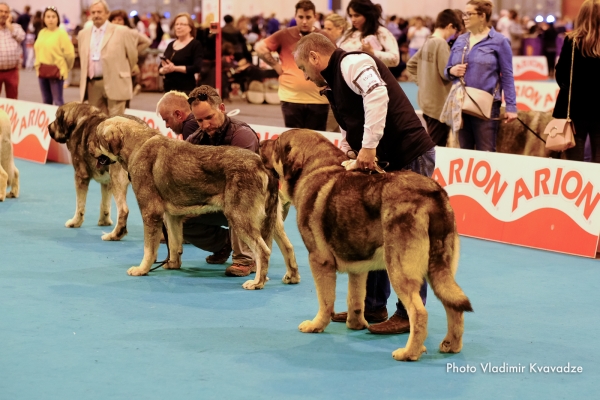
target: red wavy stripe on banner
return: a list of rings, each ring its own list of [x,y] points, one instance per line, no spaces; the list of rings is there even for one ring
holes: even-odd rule
[[[454,209],[459,233],[463,235],[541,249],[590,257],[595,257],[599,235],[592,235],[584,230],[564,212],[550,208],[544,208],[536,210],[515,221],[506,222],[498,220],[485,210],[478,202],[471,198],[463,195],[451,196],[450,201]]]
[[[531,111],[531,110],[526,104],[517,102],[517,109],[523,111]]]
[[[13,151],[15,157],[41,163],[46,163],[47,154],[48,150],[44,149],[42,145],[37,136],[31,134],[26,136],[23,140],[16,144],[13,144]]]
[[[547,80],[550,78],[546,75],[544,75],[539,73],[535,71],[527,71],[517,76],[515,74],[514,79],[517,80]]]

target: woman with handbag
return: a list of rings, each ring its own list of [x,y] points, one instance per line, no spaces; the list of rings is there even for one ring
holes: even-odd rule
[[[592,153],[592,162],[600,163],[600,120],[598,116],[599,107],[595,97],[600,91],[600,0],[586,0],[582,5],[575,22],[575,29],[566,35],[556,68],[555,78],[560,88],[553,113],[553,117],[559,119],[565,119],[574,126],[575,136],[575,146],[566,150],[565,154],[568,160],[584,161],[584,149],[587,136],[589,135]]]
[[[74,47],[68,34],[65,30],[59,28],[60,22],[60,17],[57,11],[56,7],[47,7],[44,12],[42,18],[44,28],[40,32],[34,44],[35,58],[35,66],[38,77],[43,100],[44,104],[53,104],[59,106],[64,104],[63,93],[63,85],[69,71],[73,67],[75,56]]]
[[[467,3],[463,17],[467,32],[457,38],[452,48],[445,72],[447,78],[455,83],[459,82],[465,89],[462,107],[462,128],[458,130],[458,138],[461,148],[496,152],[496,137],[499,127],[499,116],[503,91],[506,103],[506,122],[510,122],[517,118],[516,97],[512,68],[512,52],[509,40],[489,26],[493,7],[489,0],[472,0]]]

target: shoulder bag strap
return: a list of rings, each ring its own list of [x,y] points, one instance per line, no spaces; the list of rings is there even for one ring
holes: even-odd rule
[[[570,104],[572,89],[573,69],[574,60],[575,52],[575,44],[576,46],[575,38],[573,38],[572,58],[571,63],[570,77],[570,81],[568,99],[567,117],[567,121],[570,121]]]

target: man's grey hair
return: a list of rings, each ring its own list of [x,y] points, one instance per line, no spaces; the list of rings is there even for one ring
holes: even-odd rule
[[[110,12],[110,9],[108,3],[104,0],[93,0],[90,5],[90,8],[95,5],[98,4],[102,4],[107,12]]]
[[[156,112],[159,116],[161,108],[164,108],[170,111],[179,110],[185,110],[190,111],[190,107],[188,103],[188,96],[183,92],[173,90],[164,94],[158,102],[156,108]]]
[[[336,46],[331,41],[331,40],[322,34],[318,33],[310,33],[302,38],[297,44],[294,52],[293,53],[295,62],[305,62],[308,60],[310,51],[314,51],[323,55],[329,56],[336,50]]]
[[[219,105],[223,103],[222,99],[216,90],[216,89],[208,85],[202,85],[197,87],[189,94],[189,98],[195,99],[192,104],[193,105],[197,104],[200,100],[198,96],[206,95],[206,100],[201,100],[208,102],[211,106],[211,107],[216,109]]]

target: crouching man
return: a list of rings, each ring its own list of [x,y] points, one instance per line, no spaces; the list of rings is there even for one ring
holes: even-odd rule
[[[258,153],[259,143],[257,134],[244,122],[228,117],[225,113],[225,106],[216,90],[208,85],[203,85],[194,89],[188,97],[185,93],[172,91],[165,94],[158,103],[157,111],[170,129],[179,134],[183,134],[188,142],[199,145],[219,146],[224,145],[237,146]],[[226,263],[233,249],[232,264],[224,272],[229,276],[246,276],[257,270],[250,249],[231,231],[227,229],[228,221],[222,212],[204,214],[187,219],[183,225],[183,232],[184,240],[199,248],[214,253],[206,258],[206,262],[212,264],[221,264]],[[193,129],[194,133],[188,134]]]

